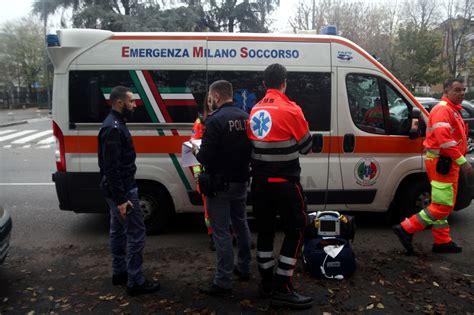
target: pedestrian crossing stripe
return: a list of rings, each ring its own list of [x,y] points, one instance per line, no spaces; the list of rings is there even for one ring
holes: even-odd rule
[[[15,148],[20,149],[27,149],[32,148],[43,149],[47,149],[51,148],[55,140],[54,136],[52,136],[53,130],[45,130],[41,131],[33,130],[17,130],[9,129],[7,130],[0,130],[0,148],[7,149]]]
[[[0,142],[1,142],[12,139],[25,135],[31,133],[36,132],[36,130],[24,130],[19,132],[18,132],[4,136],[0,137]]]
[[[47,130],[29,136],[21,139],[16,140],[11,143],[16,144],[23,144],[31,141],[35,139],[40,138],[46,135],[52,134],[52,130]]]

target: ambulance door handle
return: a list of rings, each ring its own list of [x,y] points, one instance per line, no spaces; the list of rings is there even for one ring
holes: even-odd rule
[[[312,152],[315,153],[321,153],[323,149],[324,141],[323,135],[321,134],[313,134],[312,137]]]
[[[343,146],[344,152],[349,153],[350,153],[354,152],[355,142],[355,138],[354,134],[346,134],[344,135]]]

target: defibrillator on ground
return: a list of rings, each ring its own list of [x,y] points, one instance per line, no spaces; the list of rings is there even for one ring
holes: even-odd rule
[[[303,253],[303,259],[306,269],[312,277],[334,279],[341,280],[348,277],[354,273],[356,269],[356,265],[355,256],[350,241],[354,239],[355,233],[355,219],[351,216],[343,215],[335,211],[321,211],[308,214],[310,223],[305,232],[305,237]]]
[[[355,236],[355,230],[356,228],[354,216],[343,215],[336,211],[320,211],[316,212],[308,213],[309,223],[305,231],[305,238],[328,237],[339,237],[348,240],[353,240]]]

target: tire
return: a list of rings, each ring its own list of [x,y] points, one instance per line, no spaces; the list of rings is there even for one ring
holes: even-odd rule
[[[174,213],[171,200],[169,196],[165,190],[159,186],[147,183],[138,183],[139,188],[138,191],[140,206],[143,213],[147,234],[152,234],[163,233],[168,226],[172,218],[172,214]]]
[[[404,183],[397,194],[396,206],[391,210],[390,219],[393,223],[398,223],[418,212],[422,209],[427,207],[431,201],[431,187],[426,176],[418,176]]]

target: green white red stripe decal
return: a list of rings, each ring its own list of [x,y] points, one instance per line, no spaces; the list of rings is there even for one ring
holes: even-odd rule
[[[167,122],[171,123],[172,121],[171,117],[168,112],[163,99],[158,91],[152,78],[148,71],[134,71],[129,71],[136,90],[146,109],[153,123]],[[175,154],[169,154],[175,168],[187,191],[192,191],[191,186]],[[179,135],[177,130],[165,131],[161,129],[157,129],[158,134],[161,136]]]

